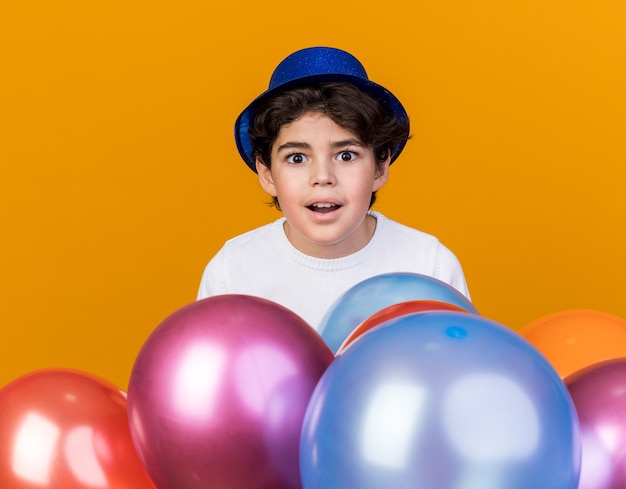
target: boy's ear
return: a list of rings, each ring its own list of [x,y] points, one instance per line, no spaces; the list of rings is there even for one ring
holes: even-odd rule
[[[264,191],[270,195],[275,197],[276,195],[275,187],[270,169],[264,164],[263,164],[259,158],[255,159],[256,168],[260,184]]]
[[[390,157],[389,155],[385,162],[381,163],[377,165],[376,173],[372,191],[376,191],[380,189],[387,182],[389,174]]]

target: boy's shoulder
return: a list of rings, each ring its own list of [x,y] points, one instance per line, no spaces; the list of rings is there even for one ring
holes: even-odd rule
[[[425,232],[388,218],[379,212],[375,211],[370,212],[377,220],[377,230],[379,230],[382,235],[386,236],[390,239],[400,239],[401,241],[408,240],[420,242],[425,244],[436,245],[440,243],[437,237]]]
[[[454,253],[435,236],[381,216],[377,217],[380,223],[380,235],[377,245],[379,251],[384,250],[382,256],[386,256],[396,264],[409,265],[417,259],[425,266],[434,266],[439,272],[432,272],[437,277],[445,276],[441,270],[460,270],[460,264]],[[422,270],[416,273],[424,273]]]
[[[281,218],[228,239],[223,245],[223,249],[237,249],[241,247],[246,248],[253,244],[260,244],[269,242],[279,235],[283,227],[284,218]]]

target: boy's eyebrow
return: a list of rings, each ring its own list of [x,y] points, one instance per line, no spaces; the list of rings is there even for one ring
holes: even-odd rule
[[[311,145],[307,142],[293,141],[289,141],[277,147],[277,152],[287,149],[311,149]],[[331,143],[331,147],[336,149],[337,148],[348,146],[365,146],[359,139],[355,138],[351,138],[344,140],[336,141]]]
[[[311,148],[310,144],[309,144],[305,142],[293,141],[289,141],[277,147],[277,152],[279,152],[286,149],[309,149]]]
[[[330,145],[334,148],[336,148],[348,146],[364,146],[364,145],[359,139],[355,138],[350,138],[352,139],[348,139],[334,142]]]

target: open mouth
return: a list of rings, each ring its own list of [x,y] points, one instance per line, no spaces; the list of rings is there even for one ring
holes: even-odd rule
[[[326,213],[331,212],[337,209],[342,206],[337,204],[327,203],[314,203],[314,204],[307,206],[310,210],[315,212]]]

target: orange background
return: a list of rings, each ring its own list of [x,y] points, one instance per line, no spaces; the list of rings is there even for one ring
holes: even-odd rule
[[[226,239],[276,218],[255,178],[237,156],[231,128],[241,109],[265,88],[274,66],[291,51],[313,45],[330,45],[352,51],[365,64],[371,78],[391,89],[404,103],[412,119],[413,138],[392,170],[390,183],[380,192],[377,208],[390,217],[438,236],[462,261],[476,308],[484,315],[516,329],[545,314],[572,308],[592,308],[626,317],[626,235],[624,231],[626,159],[626,3],[621,0],[407,1],[392,0],[367,7],[362,2],[319,0],[312,6],[290,2],[211,2],[196,0],[161,1],[6,0],[0,3],[0,202],[1,208],[0,385],[24,373],[44,367],[72,367],[95,373],[125,388],[137,353],[150,332],[170,313],[194,300],[203,267]]]

